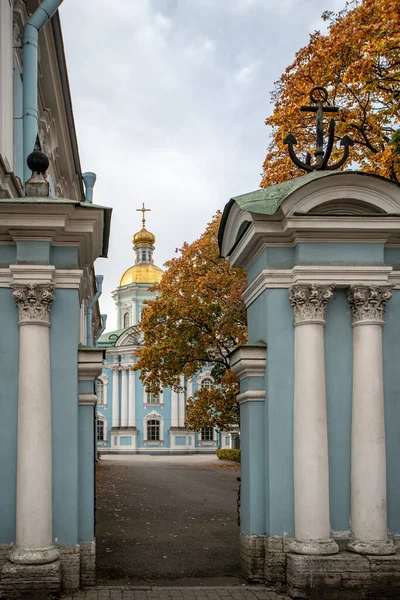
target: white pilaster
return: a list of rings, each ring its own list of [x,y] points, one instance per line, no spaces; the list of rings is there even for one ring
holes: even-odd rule
[[[171,427],[178,427],[179,422],[178,415],[178,393],[171,389]]]
[[[392,294],[390,286],[379,286],[355,285],[350,288],[348,299],[352,312],[353,340],[353,383],[352,416],[351,479],[351,525],[355,541],[350,546],[351,550],[364,554],[394,554],[396,550],[394,544],[388,541],[387,528],[386,452],[385,439],[383,373],[382,338],[385,307]]]
[[[119,366],[116,365],[112,367],[113,372],[112,383],[112,418],[111,427],[115,428],[120,426],[119,413]]]
[[[128,427],[128,368],[124,365],[121,369],[121,427]]]
[[[24,564],[39,564],[50,563],[58,558],[58,552],[52,544],[52,453],[50,355],[50,309],[54,296],[54,284],[50,281],[42,284],[13,285],[13,296],[18,307],[20,336],[19,343],[18,419],[17,450],[16,544],[9,557],[14,562]]]
[[[330,537],[329,478],[324,351],[324,332],[326,308],[328,303],[333,297],[332,286],[309,284],[300,284],[290,287],[290,301],[294,311],[295,343],[294,418],[294,490],[295,512],[295,540],[292,544],[292,551],[301,554],[333,554],[338,552],[338,546]]]
[[[135,378],[136,372],[130,369],[129,372],[129,397],[128,420],[128,427],[136,427],[136,408],[135,404],[136,400],[135,387]]]
[[[180,376],[180,386],[182,387],[182,391],[178,393],[178,426],[180,427],[184,427],[185,421],[185,402],[183,386],[184,386],[184,380],[183,376]]]
[[[186,386],[187,394],[186,392],[187,398],[187,399],[193,395],[193,382],[191,378],[186,380]]]
[[[108,377],[104,375],[103,378],[103,405],[106,407],[108,403]]]

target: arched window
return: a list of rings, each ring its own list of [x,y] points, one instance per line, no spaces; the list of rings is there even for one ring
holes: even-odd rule
[[[201,441],[213,441],[214,437],[214,432],[213,427],[210,427],[209,426],[201,428],[200,434],[201,436]]]
[[[142,262],[147,262],[147,254],[146,250],[142,250]]]
[[[123,318],[123,326],[124,328],[128,328],[130,325],[130,316],[129,312],[125,312]]]
[[[212,378],[208,377],[206,377],[202,379],[201,384],[201,388],[203,388],[209,390],[211,389],[213,385],[213,382]]]
[[[160,421],[157,419],[149,419],[151,420],[147,420],[147,440],[150,441],[159,441],[160,439]]]

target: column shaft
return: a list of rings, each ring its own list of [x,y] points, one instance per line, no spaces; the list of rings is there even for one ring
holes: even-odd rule
[[[50,325],[50,304],[54,297],[54,289],[52,285],[31,285],[29,286],[14,286],[13,292],[19,311],[20,340],[19,347],[18,418],[17,463],[16,532],[16,544],[11,554],[11,561],[26,564],[38,564],[52,562],[58,558],[58,552],[52,545],[52,455],[51,410],[50,345],[49,329]]]
[[[121,374],[121,427],[127,427],[128,425],[128,372],[126,368],[123,368]]]
[[[295,315],[295,365],[294,398],[294,485],[295,539],[292,545],[292,551],[303,554],[332,554],[338,552],[338,546],[330,537],[329,476],[325,374],[324,341],[324,331],[326,307],[333,296],[332,286],[318,286],[314,284],[299,284],[290,288],[290,299]]]
[[[129,370],[129,399],[128,422],[128,427],[136,427],[136,415],[135,396],[136,398],[135,391],[135,371]]]
[[[301,540],[330,538],[328,456],[326,401],[324,351],[324,328],[322,324],[305,324],[295,328],[295,385],[294,408],[294,475],[295,497],[295,531],[296,539]]]
[[[353,315],[353,380],[352,425],[351,480],[351,525],[355,541],[350,546],[351,550],[365,554],[391,554],[395,552],[395,546],[388,541],[387,522],[386,454],[385,437],[382,339],[383,319],[386,302],[391,298],[391,291],[389,287],[363,286],[351,286],[349,296],[349,300]]]

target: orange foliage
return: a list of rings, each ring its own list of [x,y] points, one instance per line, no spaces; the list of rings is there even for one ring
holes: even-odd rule
[[[272,127],[272,139],[263,167],[262,188],[305,174],[291,163],[283,139],[291,132],[297,139],[296,153],[312,152],[315,145],[315,114],[299,112],[301,105],[310,103],[309,93],[312,86],[325,86],[328,90],[330,103],[339,106],[340,110],[336,118],[336,139],[349,135],[355,143],[350,155],[352,168],[368,171],[399,181],[400,177],[400,160],[398,127],[400,116],[400,11],[398,2],[391,0],[350,0],[341,13],[324,12],[323,19],[330,22],[327,36],[317,32],[310,36],[309,44],[298,51],[295,59],[276,84],[272,97],[274,104],[273,113],[265,122]],[[337,149],[332,156],[331,163],[341,155],[342,151]]]
[[[187,426],[197,430],[203,426],[212,425],[219,426],[225,418],[227,426],[238,421],[232,410],[237,412],[236,397],[238,386],[236,378],[232,373],[225,379],[224,374],[229,367],[228,353],[238,345],[245,343],[247,336],[246,311],[242,298],[246,283],[245,271],[237,269],[232,269],[227,260],[219,258],[217,237],[221,214],[217,213],[200,238],[191,244],[186,243],[177,251],[181,254],[166,263],[166,270],[160,283],[153,288],[159,295],[143,309],[141,326],[144,336],[144,346],[138,352],[139,361],[135,365],[147,390],[157,392],[168,386],[179,391],[179,376],[193,377],[207,362],[214,365],[212,374],[221,387],[213,387],[210,391],[202,390],[196,394],[196,402],[189,403],[187,413]]]

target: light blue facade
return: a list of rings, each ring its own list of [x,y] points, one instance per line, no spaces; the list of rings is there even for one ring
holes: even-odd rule
[[[117,308],[117,323],[120,328],[114,332],[103,334],[99,341],[99,347],[104,348],[106,354],[102,374],[98,381],[98,403],[97,410],[98,438],[97,445],[100,453],[150,453],[155,454],[182,453],[214,453],[218,447],[231,448],[231,433],[210,429],[194,432],[185,428],[185,410],[187,399],[206,381],[213,381],[207,366],[189,381],[181,380],[183,391],[178,393],[167,387],[158,397],[147,394],[140,379],[140,372],[134,370],[136,360],[136,351],[141,345],[140,331],[137,327],[145,301],[154,298],[156,294],[149,289],[161,278],[162,271],[153,264],[154,236],[144,228],[133,237],[135,256],[135,264],[126,271],[121,278],[120,285],[113,293]],[[150,430],[151,425],[156,429]]]
[[[332,285],[333,294],[320,325],[324,353],[322,366],[326,393],[327,475],[329,504],[327,544],[340,539],[340,549],[355,546],[355,552],[368,553],[353,532],[353,514],[363,502],[351,493],[358,462],[352,456],[355,433],[353,412],[355,392],[360,383],[353,380],[355,345],[354,327],[359,325],[349,298],[357,286],[371,294],[372,301],[360,319],[382,328],[382,345],[375,352],[383,352],[383,397],[386,461],[386,480],[387,514],[384,503],[377,513],[387,528],[369,552],[394,557],[390,568],[396,570],[396,543],[400,538],[400,402],[400,249],[397,240],[400,230],[400,188],[388,180],[347,172],[305,175],[293,193],[288,183],[262,190],[231,200],[224,211],[219,238],[221,254],[229,259],[232,265],[247,269],[248,287],[244,295],[248,318],[248,343],[232,353],[231,367],[240,377],[242,464],[241,515],[242,553],[245,575],[253,580],[284,583],[289,576],[286,572],[286,554],[318,555],[319,551],[308,536],[298,539],[296,533],[302,526],[296,511],[296,480],[296,447],[307,448],[307,439],[298,437],[304,429],[294,429],[304,404],[296,403],[296,385],[301,386],[308,369],[296,375],[297,351],[307,358],[307,349],[296,345],[296,335],[295,318],[303,318],[305,323],[314,323],[312,308],[301,317],[296,316],[298,307],[290,296],[290,289],[319,289]],[[391,290],[391,298],[385,303],[384,324],[374,314],[374,292],[380,290]],[[265,369],[260,371],[260,348],[264,345]],[[322,580],[324,576],[317,561],[311,568]],[[338,553],[339,547],[334,542],[327,555]],[[246,227],[246,237],[242,234],[251,214],[252,228]],[[265,556],[259,549],[263,536],[265,540]],[[371,472],[371,486],[378,477],[376,472]],[[303,482],[307,480],[308,472],[303,472]]]

